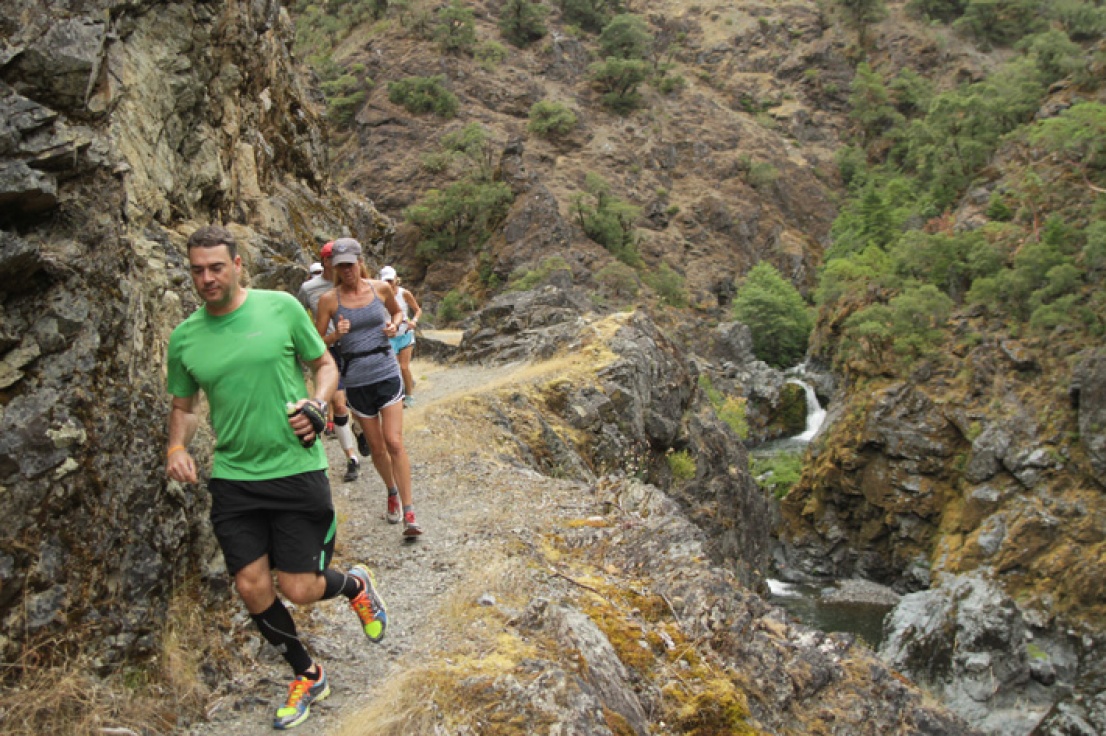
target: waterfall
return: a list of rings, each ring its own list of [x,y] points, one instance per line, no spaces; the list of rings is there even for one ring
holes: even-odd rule
[[[804,387],[807,407],[807,413],[805,429],[802,433],[791,438],[801,442],[809,442],[815,435],[820,428],[826,416],[826,412],[820,404],[813,386],[802,380],[791,378],[787,382]]]

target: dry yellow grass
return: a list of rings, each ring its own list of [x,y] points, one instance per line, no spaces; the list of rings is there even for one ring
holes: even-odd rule
[[[52,734],[68,736],[103,736],[107,733],[165,733],[171,730],[181,715],[194,716],[199,714],[209,694],[199,674],[200,665],[205,660],[219,655],[203,648],[196,642],[210,642],[205,622],[210,622],[210,616],[191,594],[181,593],[173,598],[166,610],[166,620],[158,655],[145,663],[128,665],[104,675],[98,673],[96,663],[82,658],[36,666],[29,662],[19,663],[23,674],[18,684],[3,690],[4,709],[0,711],[0,732],[13,736]]]

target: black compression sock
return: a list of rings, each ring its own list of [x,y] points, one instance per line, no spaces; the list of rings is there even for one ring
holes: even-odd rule
[[[313,661],[298,637],[294,620],[280,599],[276,598],[270,607],[260,614],[251,614],[252,619],[265,639],[274,646],[291,666],[295,674],[300,675],[311,669]]]
[[[356,577],[338,571],[328,567],[323,573],[326,584],[322,600],[332,599],[341,593],[351,600],[360,593],[362,586]]]

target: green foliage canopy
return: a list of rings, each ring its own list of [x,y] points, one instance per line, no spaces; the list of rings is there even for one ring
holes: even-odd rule
[[[624,113],[636,108],[640,103],[639,85],[649,77],[650,69],[648,62],[637,59],[624,59],[609,57],[604,61],[592,63],[589,67],[589,75],[603,93],[603,102],[614,111]]]
[[[599,44],[602,56],[606,58],[611,57],[621,59],[643,59],[650,53],[653,38],[644,19],[637,14],[620,14],[613,17],[603,29],[599,37]]]
[[[798,364],[803,358],[814,322],[813,314],[797,289],[780,275],[776,268],[763,260],[751,269],[738,289],[734,302],[734,317],[749,327],[752,334],[754,351],[758,358],[773,366],[781,368]]]
[[[564,104],[556,101],[542,100],[535,103],[530,107],[528,130],[540,136],[547,137],[555,137],[567,135],[573,131],[577,124],[577,118],[574,112]]]
[[[563,20],[567,23],[574,24],[587,31],[598,34],[614,15],[623,11],[624,3],[620,0],[559,0]]]
[[[432,112],[440,117],[451,118],[455,116],[459,107],[459,101],[455,95],[446,88],[444,75],[437,75],[430,77],[411,77],[388,83],[388,98],[394,104],[400,104],[413,114]]]
[[[460,249],[477,247],[483,244],[491,234],[491,228],[505,216],[513,197],[510,189],[504,182],[484,183],[466,179],[450,185],[443,190],[430,189],[420,202],[406,209],[404,213],[405,218],[420,229],[422,237],[415,254],[427,261],[433,261],[442,254]]]
[[[642,263],[637,251],[634,224],[640,215],[640,209],[620,200],[612,194],[610,184],[597,174],[588,173],[585,178],[584,192],[575,194],[573,204],[580,225],[588,237],[603,246],[621,261],[631,266],[638,266]]]
[[[547,31],[544,21],[549,11],[548,7],[529,0],[506,0],[501,7],[498,25],[501,35],[510,43],[518,47],[524,47],[545,36]]]
[[[460,0],[451,0],[450,4],[442,7],[437,11],[434,35],[443,51],[447,53],[456,52],[471,53],[476,43],[475,18],[474,12]]]

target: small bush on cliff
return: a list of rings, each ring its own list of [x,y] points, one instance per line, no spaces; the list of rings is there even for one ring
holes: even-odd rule
[[[555,137],[568,135],[574,130],[577,124],[577,117],[564,103],[546,100],[541,100],[530,107],[528,130],[536,135],[544,137]]]
[[[487,71],[491,71],[508,59],[508,50],[502,45],[495,41],[490,40],[480,43],[475,50],[474,55],[481,67]]]
[[[558,271],[568,271],[571,275],[571,268],[562,256],[557,255],[543,259],[536,269],[529,270],[518,269],[509,276],[507,290],[512,291],[524,291],[532,289],[546,281],[550,275]]]
[[[643,279],[657,294],[662,304],[673,307],[686,307],[688,301],[683,277],[666,263],[661,263],[655,271],[644,273]]]
[[[559,0],[563,23],[571,24],[593,33],[599,33],[614,14],[622,11],[623,5],[622,0]]]
[[[744,397],[725,396],[714,385],[707,374],[701,374],[698,381],[699,388],[703,391],[716,414],[742,440],[748,439],[749,430],[746,412],[746,401]]]
[[[506,213],[513,198],[510,188],[502,182],[485,183],[469,180],[463,180],[450,185],[443,190],[430,189],[419,203],[404,210],[405,219],[419,228],[422,238],[416,248],[416,255],[428,262],[435,260],[442,254],[482,245]]]
[[[527,0],[506,0],[501,8],[498,26],[503,37],[512,44],[518,47],[523,47],[544,37],[547,32],[544,22],[549,10],[545,5]]]
[[[496,157],[499,149],[487,129],[478,123],[472,122],[462,128],[443,135],[439,142],[442,152],[447,153],[467,164],[467,178],[486,184],[492,182]]]
[[[600,52],[604,58],[633,59],[643,59],[650,53],[653,41],[645,20],[641,16],[628,13],[615,16],[603,29],[599,37]]]
[[[356,113],[367,97],[367,92],[365,88],[372,85],[372,80],[361,81],[357,76],[364,73],[364,65],[356,64],[350,68],[349,72],[340,75],[335,78],[323,81],[321,87],[326,100],[328,118],[339,128],[345,128],[351,123]]]
[[[476,303],[471,295],[455,290],[451,290],[445,295],[440,303],[436,312],[436,319],[443,324],[450,324],[459,320],[475,308]]]
[[[401,105],[413,114],[421,114],[432,112],[439,117],[450,118],[455,116],[459,108],[459,99],[445,87],[445,76],[438,75],[430,77],[410,77],[397,81],[388,83],[388,98],[392,103]]]
[[[771,456],[759,457],[754,456],[750,457],[750,471],[760,488],[770,493],[779,500],[785,497],[799,480],[802,474],[802,452],[782,452]]]
[[[972,36],[982,43],[1003,46],[1010,45],[1025,36],[1043,29],[1047,23],[1039,0],[968,0],[963,13],[953,24],[956,29],[966,35]]]
[[[666,457],[669,468],[674,478],[679,481],[685,481],[693,479],[697,472],[697,462],[688,450],[680,450],[682,451],[668,453]]]
[[[434,35],[444,53],[449,53],[457,52],[471,54],[476,42],[475,19],[474,11],[458,0],[452,0],[449,5],[439,8],[436,14],[436,21],[434,29]]]
[[[790,282],[786,281],[770,263],[763,261],[753,267],[739,286],[734,305],[734,317],[748,326],[752,334],[754,351],[758,358],[776,367],[786,367],[799,363],[804,355],[815,319],[800,293]]]
[[[637,272],[631,267],[620,261],[613,261],[596,272],[594,278],[601,288],[603,294],[624,299],[636,297],[640,290],[641,281]]]
[[[587,236],[604,247],[622,262],[634,267],[641,266],[641,260],[637,250],[634,223],[640,215],[640,209],[622,201],[615,197],[608,182],[596,174],[588,173],[585,178],[584,192],[578,193],[573,197],[573,207],[580,225]]]
[[[641,101],[641,96],[638,90],[641,83],[648,79],[650,70],[647,61],[635,59],[623,59],[608,57],[605,61],[595,62],[589,66],[589,76],[602,93],[603,103],[616,113],[626,114],[638,107]]]

